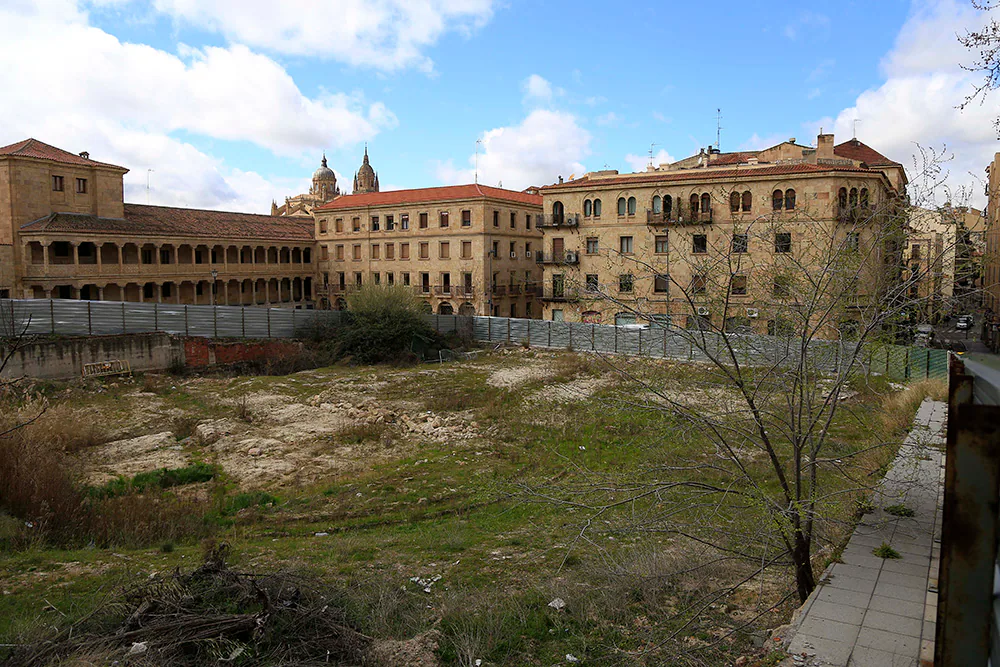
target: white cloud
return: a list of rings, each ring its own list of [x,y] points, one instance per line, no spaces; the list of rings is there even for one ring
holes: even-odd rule
[[[551,101],[553,97],[553,88],[549,81],[537,74],[531,74],[522,84],[522,88],[526,102],[539,102],[546,103]]]
[[[944,145],[956,158],[945,166],[950,173],[947,185],[954,191],[965,186],[971,191],[973,205],[983,205],[982,187],[975,179],[983,177],[983,169],[992,160],[997,144],[993,123],[1000,99],[997,93],[991,93],[983,105],[975,103],[964,110],[956,109],[981,76],[962,70],[960,63],[970,63],[974,56],[958,44],[955,35],[984,24],[985,16],[953,0],[918,2],[913,12],[897,36],[894,46],[881,63],[886,82],[860,94],[852,106],[843,110],[833,119],[822,119],[810,125],[813,130],[821,126],[836,133],[838,142],[853,136],[853,119],[858,118],[858,138],[885,155],[904,164],[912,173],[917,142],[923,147],[940,149]],[[943,190],[933,194],[940,204],[947,195]],[[911,188],[916,191],[921,185],[916,181]]]
[[[0,7],[0,61],[14,65],[0,69],[0,146],[30,136],[74,151],[87,150],[98,160],[117,163],[134,170],[126,176],[127,191],[145,201],[146,168],[154,168],[155,201],[172,204],[265,211],[272,197],[290,194],[257,175],[230,169],[221,161],[194,148],[190,142],[176,138],[181,132],[217,140],[251,142],[281,156],[301,157],[356,144],[397,123],[395,117],[380,103],[367,103],[358,95],[324,93],[314,98],[305,96],[280,64],[241,45],[199,49],[180,47],[176,55],[147,45],[123,42],[88,23],[87,16],[72,0],[49,0],[39,3],[21,1]]]
[[[356,66],[368,66],[388,71],[414,67],[427,71],[433,70],[433,62],[423,51],[449,32],[467,35],[489,22],[493,13],[493,0],[339,0],[335,2],[308,0],[154,0],[154,9],[201,30],[210,30],[224,35],[229,41],[283,54],[332,58]]]
[[[590,153],[590,134],[578,125],[575,116],[565,112],[539,109],[531,112],[519,125],[496,128],[485,132],[482,138],[482,148],[478,160],[480,183],[495,186],[502,181],[504,188],[521,189],[533,185],[542,185],[555,182],[558,176],[583,175],[585,168],[581,161]],[[441,181],[449,184],[474,182],[475,156],[470,156],[467,168],[457,168],[449,161],[438,165],[437,174]]]
[[[785,25],[783,32],[785,37],[792,40],[796,40],[800,37],[817,35],[824,36],[829,32],[830,20],[828,16],[810,11],[801,11],[793,21]]]
[[[614,126],[619,124],[622,120],[621,116],[612,111],[598,116],[594,119],[596,124],[603,126]]]
[[[649,154],[643,155],[630,154],[625,155],[625,161],[629,164],[632,171],[637,172],[646,171],[647,166],[650,162],[650,158]],[[665,163],[671,163],[677,160],[665,150],[661,148],[652,158],[652,163],[656,166]]]

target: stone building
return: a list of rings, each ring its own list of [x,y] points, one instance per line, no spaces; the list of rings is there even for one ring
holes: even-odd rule
[[[715,327],[767,333],[783,323],[768,317],[768,306],[784,299],[778,278],[771,279],[774,265],[791,260],[807,262],[832,238],[859,250],[860,257],[871,244],[882,243],[880,224],[856,225],[861,221],[901,208],[907,182],[903,167],[855,139],[835,146],[833,134],[820,134],[815,149],[790,140],[764,150],[722,154],[711,147],[679,162],[648,167],[645,173],[621,174],[613,170],[591,172],[577,179],[540,188],[543,199],[543,313],[544,319],[625,324],[634,323],[637,315],[689,327],[712,323]],[[874,249],[872,256],[884,256],[900,249],[894,244]],[[728,304],[724,313],[718,305],[722,296]]]
[[[299,216],[311,218],[313,209],[317,206],[330,201],[341,194],[334,171],[328,167],[325,152],[321,161],[321,166],[313,173],[311,189],[308,193],[287,197],[284,204],[279,207],[276,202],[272,201],[271,216]]]
[[[432,312],[527,317],[539,316],[535,295],[542,274],[536,253],[541,250],[541,233],[534,218],[542,211],[540,195],[473,184],[384,192],[372,191],[339,197],[314,209],[320,273],[319,290],[331,307],[344,308],[346,292],[363,284],[411,285]],[[357,179],[361,188],[378,187],[373,174],[369,180],[367,156]]]
[[[366,145],[363,159],[363,163],[355,175],[353,189],[353,194],[362,194],[378,192],[380,189],[378,176],[370,164]]]
[[[904,264],[909,272],[907,278],[910,283],[908,296],[915,300],[920,312],[920,322],[936,322],[952,310],[956,276],[956,245],[958,237],[958,226],[954,217],[943,211],[911,207],[908,213],[907,246],[904,250]]]
[[[87,153],[74,154],[31,139],[0,148],[0,295],[27,298],[68,298],[201,304],[313,306],[315,266],[312,218],[257,215],[123,203],[123,177],[128,169],[92,160]]]
[[[983,306],[986,312],[984,326],[985,340],[993,352],[1000,352],[1000,152],[995,154],[993,162],[986,167],[987,177],[987,202],[985,218],[985,248],[982,260],[983,290]]]

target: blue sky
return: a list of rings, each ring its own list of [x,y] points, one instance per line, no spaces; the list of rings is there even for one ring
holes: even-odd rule
[[[0,89],[13,92],[0,101],[0,145],[30,136],[129,167],[127,199],[145,202],[148,169],[150,202],[263,212],[271,200],[302,191],[323,150],[347,187],[367,142],[383,188],[420,187],[471,180],[476,140],[480,139],[480,181],[517,189],[607,165],[627,172],[645,167],[651,143],[657,162],[683,157],[716,140],[716,108],[722,108],[722,149],[760,148],[792,136],[811,144],[820,126],[847,140],[857,117],[859,139],[909,165],[915,144],[949,147],[952,187],[972,184],[997,147],[990,120],[997,110],[995,100],[964,113],[955,109],[973,80],[957,66],[967,57],[955,41],[955,32],[983,21],[966,0],[879,0],[875,2],[717,2],[710,5],[683,2],[609,3],[469,0],[367,0],[266,2],[262,0],[5,0],[0,7]]]

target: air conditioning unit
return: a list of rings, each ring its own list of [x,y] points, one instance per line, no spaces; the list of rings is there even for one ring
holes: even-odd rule
[[[566,217],[565,223],[567,226],[572,227],[578,226],[578,218],[574,216]]]
[[[747,318],[759,318],[759,310],[756,308],[749,308],[749,306],[746,310]]]
[[[704,306],[698,306],[697,309],[697,314],[700,316],[708,316],[709,314],[709,308]]]
[[[565,254],[565,261],[568,263],[575,263],[577,260],[577,253],[573,251],[567,251]]]
[[[532,257],[532,253],[530,250],[526,250],[525,255],[525,256],[527,259],[531,259]]]
[[[517,255],[517,253],[512,251],[510,254],[510,256],[512,259],[516,259]]]

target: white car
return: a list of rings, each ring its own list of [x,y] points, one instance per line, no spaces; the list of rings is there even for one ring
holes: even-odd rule
[[[955,326],[957,330],[966,330],[970,329],[973,323],[973,319],[972,316],[966,315],[958,318]]]

